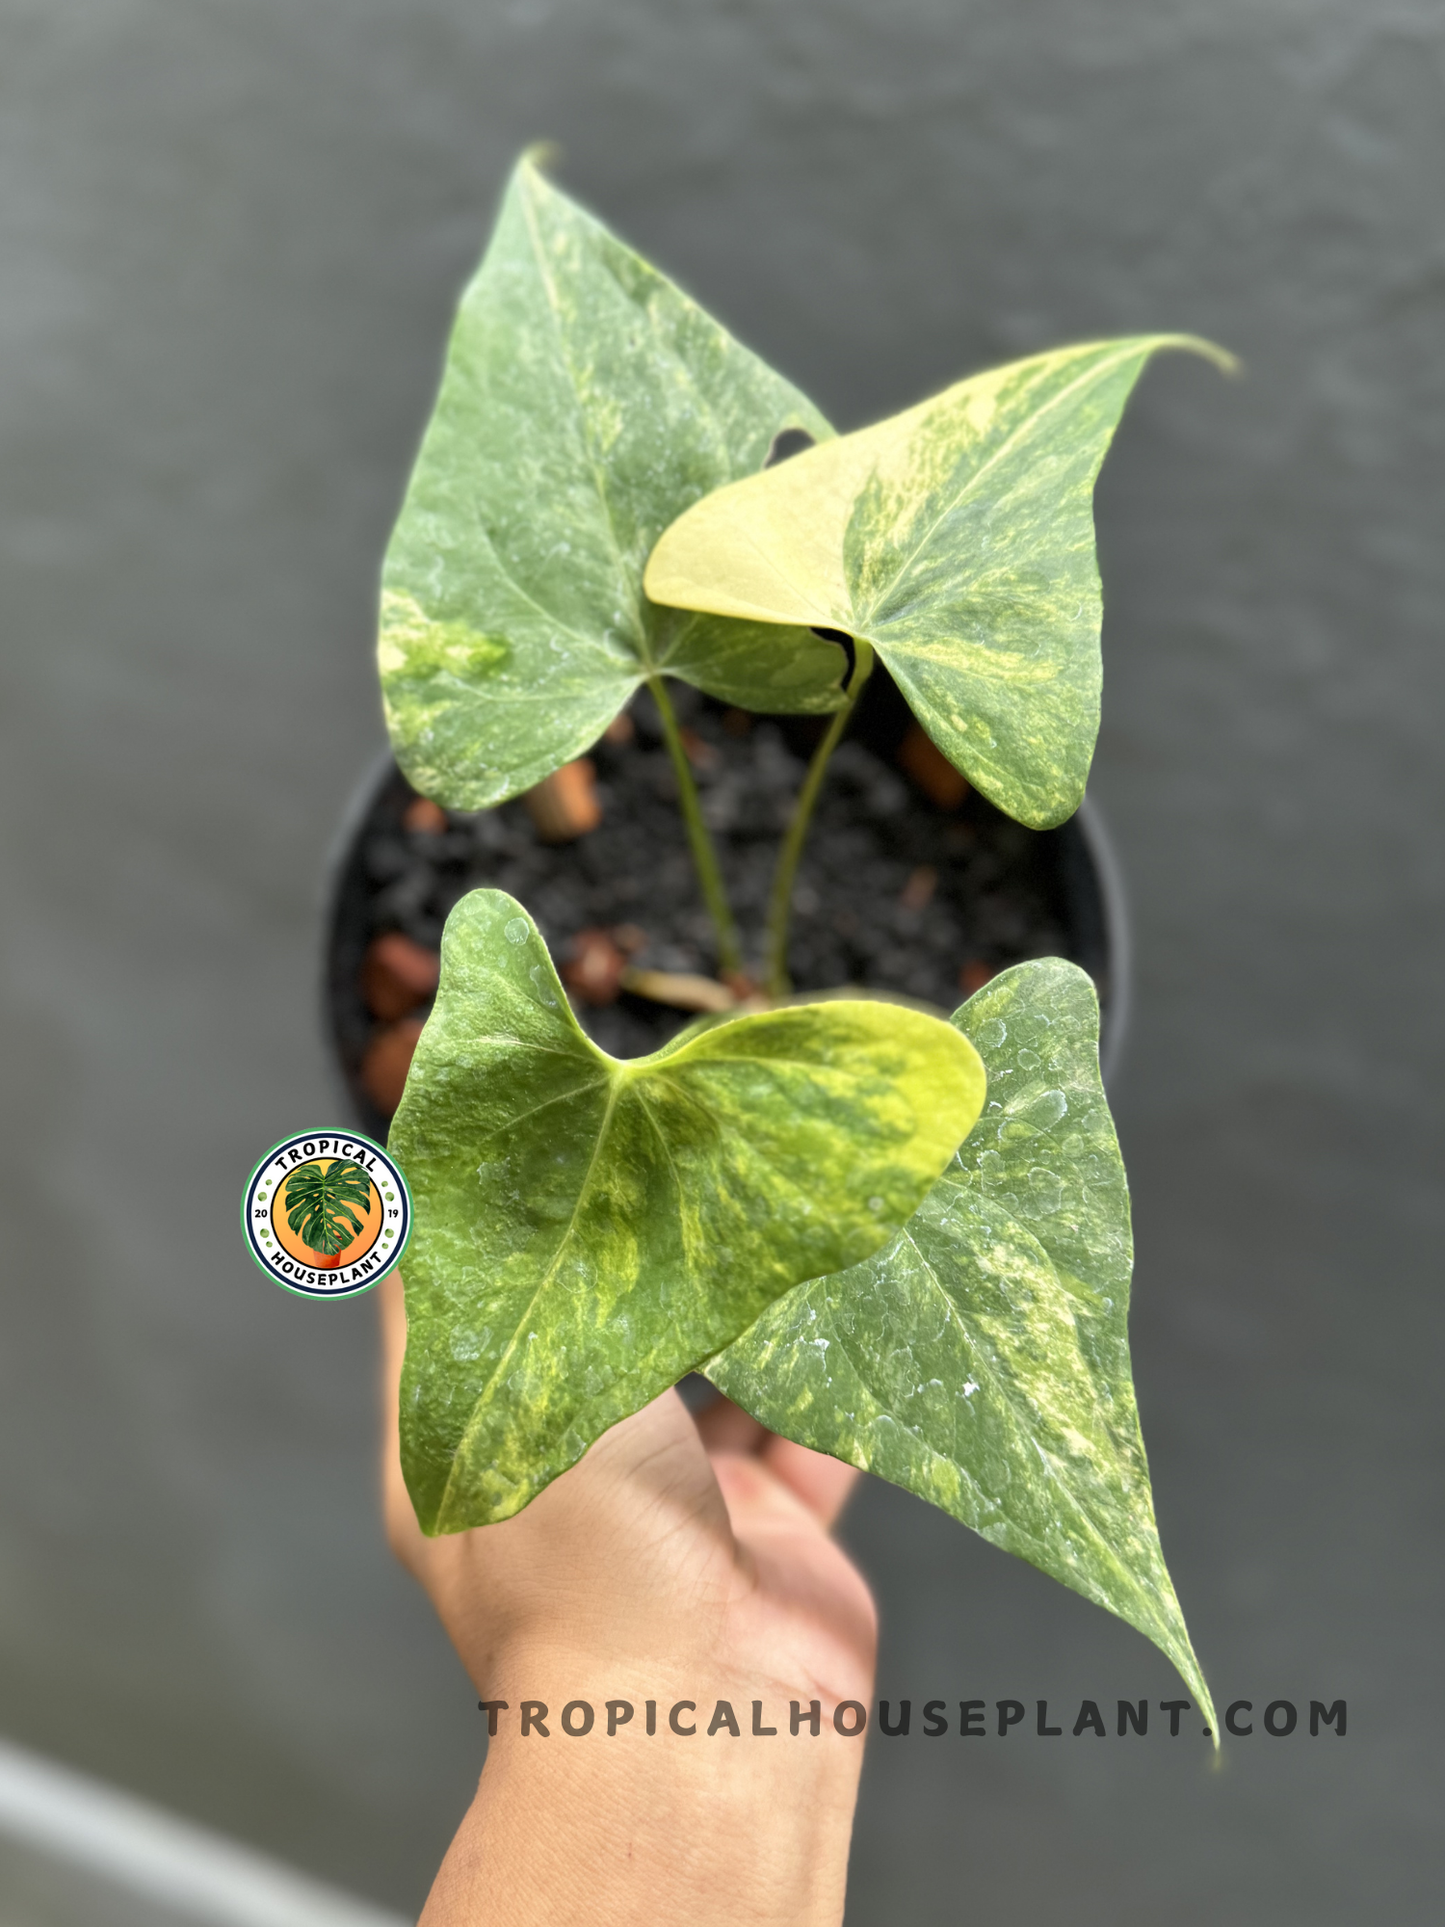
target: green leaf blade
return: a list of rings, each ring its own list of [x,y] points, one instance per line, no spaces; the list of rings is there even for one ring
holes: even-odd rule
[[[847,660],[838,645],[805,629],[698,615],[677,623],[677,612],[649,605],[654,613],[654,642],[657,665],[666,673],[736,707],[761,713],[827,715],[842,705],[840,682]]]
[[[754,620],[810,621],[864,638],[875,647],[932,739],[970,781],[1010,816],[1034,828],[1051,828],[1072,814],[1082,797],[1098,727],[1101,605],[1092,514],[1093,485],[1129,395],[1150,355],[1164,348],[1189,348],[1227,365],[1220,351],[1191,337],[1157,335],[1064,348],[970,378],[894,418],[821,445],[768,472],[733,483],[688,511],[662,536],[647,566],[647,591],[661,602]]]
[[[888,1246],[850,1272],[809,1282],[775,1302],[750,1330],[704,1369],[721,1390],[775,1431],[905,1487],[1143,1631],[1174,1663],[1217,1732],[1213,1710],[1160,1549],[1132,1384],[1126,1324],[1132,1255],[1127,1186],[1097,1067],[1097,1003],[1085,974],[1053,958],[1003,972],[953,1018],[979,1049],[989,1075],[988,1106],[912,1220]]]
[[[840,653],[812,636],[656,608],[641,590],[645,559],[664,526],[710,490],[761,467],[779,430],[799,425],[821,440],[832,432],[817,410],[655,270],[562,194],[525,158],[513,174],[486,257],[459,305],[439,397],[385,562],[379,652],[385,709],[398,759],[417,787],[456,808],[481,808],[516,794],[590,746],[646,676],[659,668],[748,707],[824,712],[839,706]]]
[[[864,1001],[794,1008],[740,1018],[682,1039],[649,1058],[620,1062],[597,1050],[577,1027],[534,925],[504,893],[481,890],[462,900],[447,924],[439,998],[420,1042],[390,1140],[412,1187],[416,1226],[406,1268],[409,1333],[402,1402],[404,1470],[424,1531],[449,1531],[511,1515],[579,1457],[591,1441],[744,1330],[767,1304],[803,1279],[867,1257],[911,1214],[983,1103],[983,1073],[975,1051],[947,1024],[912,1011]]]

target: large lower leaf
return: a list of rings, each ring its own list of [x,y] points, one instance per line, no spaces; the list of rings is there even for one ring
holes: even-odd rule
[[[1086,975],[1052,958],[1011,968],[972,998],[952,1020],[979,1050],[988,1074],[988,1103],[957,1155],[900,1235],[863,1264],[789,1292],[705,1370],[721,1389],[771,1429],[904,1486],[1140,1629],[1170,1657],[1213,1725],[1212,1707],[1160,1549],[1132,1385],[1127,1324],[1132,1249],[1126,1180],[1098,1070],[1096,999]]]
[[[416,1214],[406,1268],[408,1340],[401,1406],[403,1469],[424,1531],[451,1531],[514,1514],[601,1434],[741,1333],[770,1302],[800,1282],[868,1257],[908,1219],[980,1111],[985,1079],[976,1051],[946,1022],[894,1005],[852,1000],[745,1016],[685,1038],[648,1057],[620,1062],[597,1049],[577,1026],[536,927],[510,896],[481,890],[463,898],[446,925],[439,996],[417,1050],[389,1143],[407,1175]]]
[[[1129,394],[1151,352],[1187,346],[1227,363],[1220,351],[1191,337],[1155,335],[1064,348],[975,376],[882,423],[821,444],[766,472],[731,484],[685,512],[661,538],[646,569],[646,592],[660,602],[739,617],[833,627],[873,644],[934,742],[975,785],[1011,817],[1036,828],[1052,827],[1074,812],[1082,798],[1099,721],[1101,601],[1092,516],[1093,484]]]
[[[844,657],[836,645],[796,630],[659,608],[642,594],[643,565],[660,532],[708,491],[762,467],[777,433],[798,426],[823,439],[833,432],[807,399],[742,347],[685,295],[555,188],[524,158],[514,174],[482,266],[461,300],[439,396],[385,561],[379,654],[387,719],[398,759],[417,788],[456,808],[482,808],[520,792],[593,743],[646,676],[662,670],[752,710],[823,712],[837,707]]]

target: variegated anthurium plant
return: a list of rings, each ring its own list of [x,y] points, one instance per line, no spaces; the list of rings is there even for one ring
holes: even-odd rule
[[[1059,959],[1025,963],[996,976],[949,1019],[863,993],[791,998],[786,933],[795,869],[825,766],[878,656],[935,744],[979,791],[1023,825],[1057,826],[1081,803],[1098,724],[1101,605],[1091,509],[1095,478],[1134,382],[1157,349],[1219,350],[1185,336],[1144,336],[1063,348],[973,377],[881,424],[839,437],[808,400],[552,184],[530,156],[517,166],[483,263],[461,302],[437,404],[384,565],[379,658],[387,718],[399,763],[419,792],[452,809],[480,810],[518,795],[588,749],[643,686],[651,692],[676,773],[681,815],[716,932],[719,977],[759,986],[743,1013],[697,1023],[651,1057],[613,1060],[585,1036],[527,909],[499,891],[473,891],[447,922],[439,988],[390,1138],[415,1194],[401,1419],[405,1475],[424,1531],[446,1533],[515,1514],[608,1428],[696,1369],[773,1430],[902,1485],[1142,1630],[1167,1654],[1215,1723],[1158,1541],[1126,1340],[1132,1242],[1126,1181],[1098,1067],[1098,1005],[1088,977]],[[745,710],[829,717],[780,848],[763,969],[749,973],[667,689],[671,677]]]

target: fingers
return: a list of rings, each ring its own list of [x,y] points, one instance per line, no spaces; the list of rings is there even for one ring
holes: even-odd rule
[[[760,1456],[769,1471],[804,1503],[824,1527],[831,1528],[840,1515],[860,1476],[857,1468],[773,1434],[769,1434]]]
[[[739,1455],[757,1455],[771,1435],[757,1420],[720,1393],[713,1403],[694,1415],[697,1430],[709,1455],[724,1453]]]
[[[408,1331],[401,1274],[394,1272],[376,1288],[381,1340],[381,1496],[387,1540],[394,1555],[430,1593],[453,1633],[458,1613],[444,1610],[440,1593],[477,1580],[467,1562],[484,1560],[479,1541],[487,1540],[485,1559],[493,1592],[504,1590],[502,1568],[516,1591],[527,1593],[529,1571],[552,1568],[559,1560],[564,1577],[578,1566],[577,1548],[593,1545],[592,1566],[612,1543],[628,1545],[633,1558],[653,1534],[664,1537],[679,1515],[731,1547],[731,1528],[709,1461],[680,1397],[671,1389],[610,1429],[518,1515],[501,1523],[430,1539],[422,1533],[402,1474],[399,1418],[400,1384]]]
[[[746,1456],[758,1459],[776,1480],[801,1501],[825,1528],[834,1525],[859,1477],[857,1469],[774,1434],[723,1395],[694,1417],[698,1432],[709,1455]]]
[[[406,1317],[401,1272],[393,1270],[376,1288],[376,1299],[380,1316],[382,1353],[382,1386],[384,1421],[394,1435],[398,1425],[398,1396],[406,1336]]]
[[[399,1387],[406,1340],[406,1322],[402,1278],[395,1270],[375,1289],[381,1326],[381,1492],[383,1516],[388,1542],[397,1560],[414,1572],[424,1544],[402,1475],[399,1434]]]

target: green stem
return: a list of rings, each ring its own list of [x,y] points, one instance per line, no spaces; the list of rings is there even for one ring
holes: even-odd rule
[[[677,778],[680,805],[701,889],[716,931],[718,968],[721,975],[742,973],[742,952],[736,924],[728,901],[713,843],[703,818],[697,788],[674,710],[661,677],[648,677],[648,686],[657,707],[665,740]]]
[[[844,707],[836,712],[813,755],[780,850],[771,893],[768,920],[767,989],[774,998],[787,996],[792,988],[787,968],[788,934],[796,872],[827,766],[849,723],[861,691],[873,668],[873,650],[865,640],[854,638],[855,662]]]

